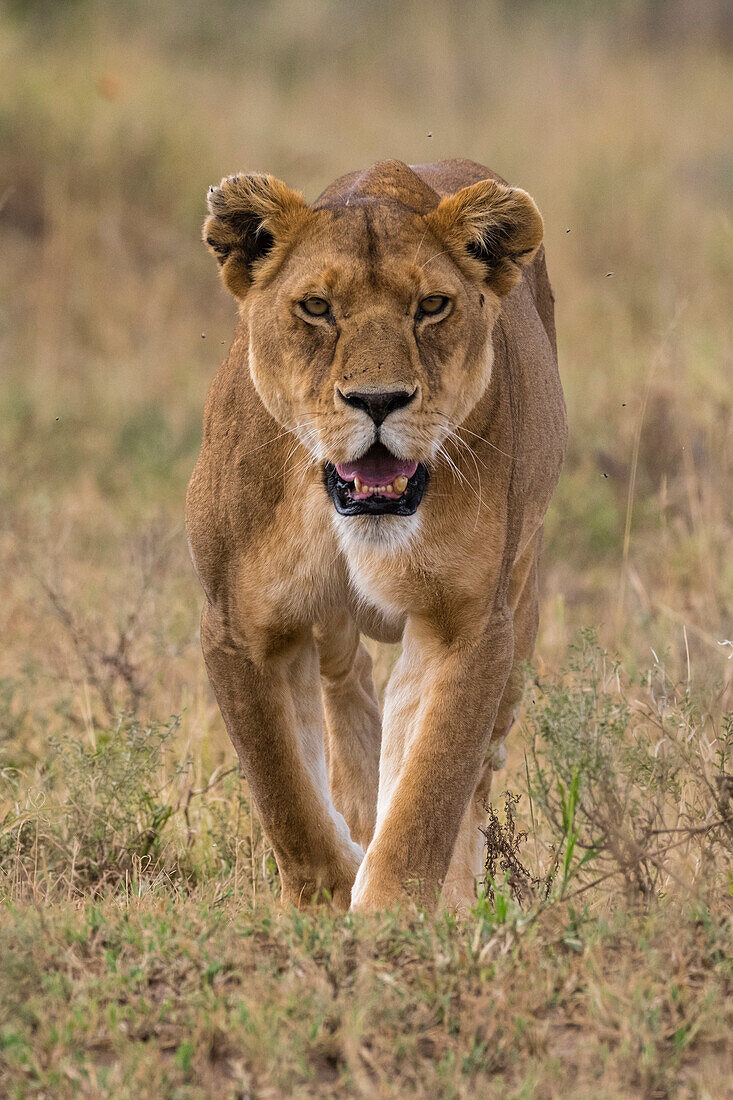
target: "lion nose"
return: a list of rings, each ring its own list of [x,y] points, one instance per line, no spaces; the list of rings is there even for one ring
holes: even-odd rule
[[[411,392],[404,390],[368,392],[357,391],[344,394],[341,390],[337,391],[344,402],[367,412],[377,426],[381,425],[389,414],[409,404],[416,398],[417,388]]]

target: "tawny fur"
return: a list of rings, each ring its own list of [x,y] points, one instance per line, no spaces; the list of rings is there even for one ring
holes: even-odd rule
[[[543,223],[531,198],[473,162],[457,160],[411,168],[393,160],[334,182],[312,206],[272,176],[234,176],[211,191],[204,236],[221,265],[224,282],[240,301],[240,318],[231,352],[214,380],[205,413],[203,447],[188,490],[187,525],[193,560],[206,596],[201,636],[209,676],[280,870],[284,902],[302,905],[327,891],[336,905],[372,911],[415,895],[426,905],[470,905],[481,866],[483,806],[521,691],[519,667],[532,653],[537,627],[537,569],[543,519],[562,464],[566,438],[565,410],[557,367],[552,295],[540,245]],[[415,516],[338,516],[323,484],[323,463],[349,461],[367,450],[376,429],[366,413],[338,398],[341,391],[407,388],[417,399],[386,417],[380,438],[395,455],[427,464],[432,477]],[[362,635],[402,644],[381,718]],[[454,307],[441,322],[416,321],[417,301],[429,294],[448,294]],[[297,304],[313,294],[332,303],[330,318],[305,319]]]

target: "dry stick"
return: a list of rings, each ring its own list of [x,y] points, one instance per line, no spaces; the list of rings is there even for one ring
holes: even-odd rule
[[[611,878],[620,873],[617,867],[589,883],[578,888],[570,894],[565,896],[563,900],[567,902],[587,891],[601,884]]]
[[[653,357],[646,379],[639,416],[637,421],[632,452],[632,459],[627,498],[626,514],[622,555],[622,563],[616,614],[617,626],[620,621],[625,601],[626,578],[629,553],[634,498],[642,429],[654,374],[657,366],[659,355]]]
[[[18,829],[16,845],[16,855],[14,871],[15,884],[13,889],[11,891],[11,897],[15,896],[15,901],[19,901],[19,879],[20,857],[20,852],[21,830]]]
[[[689,505],[690,515],[695,533],[698,538],[698,546],[705,546],[705,541],[700,537],[704,526],[703,501],[703,487],[696,471],[691,434],[688,426],[687,444],[682,448],[682,460],[685,472],[685,487]],[[711,556],[710,552],[703,554],[699,551],[698,556],[707,575],[707,589],[711,594],[717,589],[716,571],[711,561]]]
[[[234,896],[236,900],[238,893],[239,867],[240,847],[239,829],[241,818],[241,799],[239,795],[239,791],[237,788],[237,808],[235,826],[235,849],[236,853],[235,858],[234,881]]]
[[[78,850],[76,837],[72,848],[72,861],[71,872],[68,887],[68,899],[71,900],[76,864],[77,850]]]
[[[254,842],[254,813],[251,795],[248,800],[250,823],[250,854],[252,878],[253,910],[256,910],[256,864]],[[241,779],[240,781],[240,789],[241,787]]]
[[[214,771],[206,785],[200,788],[195,788],[191,790],[190,795],[192,797],[199,796],[208,792],[231,774],[238,771],[238,766],[236,765],[224,770],[220,770],[224,765],[219,765]]]
[[[628,492],[622,556],[622,563],[616,614],[617,627],[620,621],[625,601],[626,579],[629,552],[636,479],[643,423],[655,373],[661,359],[667,339],[677,323],[679,315],[679,309],[664,334],[662,342],[652,359],[647,376],[643,393],[641,406],[635,432]]]
[[[533,807],[533,801],[531,791],[527,755],[525,749],[524,756],[525,768],[532,826],[533,834],[533,838],[535,853],[536,869],[538,876],[540,873],[540,869],[537,838],[536,825]]]
[[[662,830],[653,830],[650,835],[658,835],[681,832],[686,834],[681,839],[669,844],[646,856],[658,869],[662,870],[659,859],[688,842],[691,837],[709,832],[716,828],[726,825],[731,819],[727,818],[721,818],[704,826]],[[568,901],[620,873],[617,867],[592,882],[580,887],[571,894],[566,896],[563,900]],[[676,876],[672,875],[676,881],[680,881]],[[667,869],[668,875],[672,873]]]
[[[218,765],[205,785],[198,788],[190,787],[180,799],[176,813],[182,811],[187,829],[186,847],[190,848],[193,838],[193,830],[190,822],[189,809],[192,798],[204,795],[225,779],[229,775],[238,770],[238,765],[222,770],[224,765]]]
[[[38,848],[39,832],[40,810],[37,810],[36,814],[34,846],[34,868],[33,891],[34,904],[37,902],[38,870]]]
[[[733,815],[727,815],[704,825],[698,826],[685,826],[673,828],[659,829],[651,830],[649,835],[655,836],[682,833],[686,834],[685,838],[706,833],[722,826],[727,826],[733,819]],[[680,845],[676,844],[662,850],[662,853]]]
[[[77,622],[59,592],[50,584],[43,579],[39,578],[39,582],[56,613],[58,619],[66,631],[79,660],[86,673],[88,680],[98,692],[103,705],[110,719],[114,721],[115,715],[114,701],[108,690],[102,682],[95,668],[90,654],[94,652],[94,648],[82,626]]]
[[[697,624],[689,621],[678,611],[670,607],[647,592],[633,566],[629,565],[628,570],[630,578],[638,591],[640,598],[646,600],[650,610],[663,613],[682,625],[699,639],[707,644],[712,648],[717,649],[721,644],[713,635]]]

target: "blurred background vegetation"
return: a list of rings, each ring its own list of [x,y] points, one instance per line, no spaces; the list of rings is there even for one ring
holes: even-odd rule
[[[177,821],[176,881],[220,874],[219,896],[241,890],[243,852],[252,890],[273,887],[273,865],[229,768],[235,761],[205,677],[198,639],[200,592],[189,563],[182,520],[185,488],[198,450],[205,393],[232,337],[236,311],[199,239],[207,185],[237,170],[271,171],[312,198],[337,175],[389,156],[415,163],[458,155],[479,160],[534,195],[545,218],[548,265],[555,292],[560,361],[570,420],[569,458],[546,525],[538,675],[557,677],[578,629],[591,627],[637,681],[649,663],[657,670],[645,688],[652,710],[681,681],[673,725],[704,738],[682,784],[701,821],[710,821],[699,777],[716,757],[716,726],[690,717],[691,691],[705,714],[720,716],[730,698],[733,579],[733,399],[731,57],[733,18],[724,0],[500,2],[496,0],[212,0],[16,1],[0,5],[0,730],[4,890],[16,900],[37,890],[43,870],[71,896],[131,874],[152,853],[161,858]],[[583,688],[576,683],[570,705],[557,687],[558,768],[568,713],[582,714]],[[528,742],[516,734],[506,782],[522,788]],[[643,757],[647,779],[657,750],[650,725]],[[642,785],[632,797],[643,807],[650,788]],[[183,1052],[177,1072],[190,1072],[191,1055]],[[56,815],[41,830],[41,804]],[[548,821],[543,843],[558,846]],[[390,655],[377,664],[383,681]]]
[[[214,722],[195,641],[200,595],[187,562],[182,521],[184,489],[197,452],[204,394],[234,332],[235,310],[199,240],[206,187],[239,169],[273,172],[313,198],[334,176],[388,156],[415,163],[459,154],[485,163],[534,195],[543,213],[571,430],[568,463],[547,524],[539,658],[556,663],[577,626],[590,626],[634,664],[667,649],[677,671],[691,658],[696,675],[718,682],[733,668],[719,644],[731,631],[731,315],[733,150],[728,139],[733,25],[727,5],[710,2],[616,3],[373,2],[282,0],[135,3],[17,2],[5,5],[0,26],[0,278],[2,585],[0,624],[8,675],[30,660],[45,669],[54,663],[77,693],[89,679],[38,579],[58,588],[104,649],[138,596],[151,557],[166,553],[144,595],[127,655],[159,695],[155,710],[177,712],[195,696]]]

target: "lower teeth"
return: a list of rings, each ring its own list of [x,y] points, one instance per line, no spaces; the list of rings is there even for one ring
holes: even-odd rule
[[[408,479],[404,476],[398,476],[393,482],[385,486],[368,486],[364,484],[357,478],[355,479],[354,486],[357,493],[365,493],[371,495],[385,495],[394,494],[401,495],[407,487]]]

